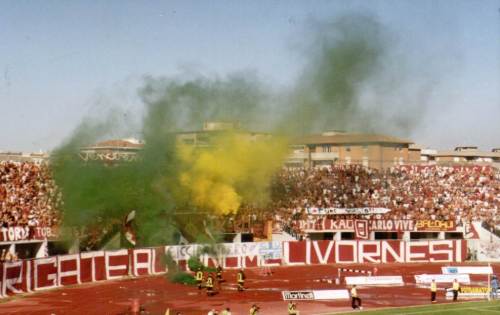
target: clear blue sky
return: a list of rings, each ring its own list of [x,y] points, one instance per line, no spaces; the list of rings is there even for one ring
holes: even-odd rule
[[[310,19],[330,19],[345,12],[361,11],[372,14],[393,33],[406,59],[415,60],[417,67],[428,67],[429,75],[438,79],[431,101],[432,107],[419,128],[413,134],[412,139],[425,146],[444,148],[465,144],[476,144],[485,149],[500,146],[500,1],[212,1],[0,1],[0,150],[50,150],[62,141],[85,115],[99,111],[109,104],[135,109],[139,108],[136,90],[145,74],[171,76],[186,68],[222,75],[243,69],[255,71],[263,81],[275,86],[285,86],[294,81],[304,61],[295,48],[304,34],[303,29]]]

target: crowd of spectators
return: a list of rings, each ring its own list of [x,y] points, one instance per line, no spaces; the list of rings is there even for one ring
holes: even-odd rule
[[[13,253],[8,250],[4,248],[4,249],[1,250],[0,257],[0,262],[11,262],[16,261],[19,259],[16,253]]]
[[[294,233],[299,232],[297,221],[313,221],[319,217],[307,213],[306,208],[344,208],[381,207],[390,209],[389,213],[372,215],[375,219],[452,220],[460,225],[480,220],[492,227],[500,227],[500,171],[496,168],[484,166],[395,166],[385,170],[381,170],[355,165],[339,165],[326,168],[296,169],[283,169],[275,176],[271,185],[271,200],[266,207],[244,204],[235,218],[231,222],[231,229],[236,233],[243,227],[249,228],[256,223],[273,221],[278,223],[280,229],[285,228]],[[0,227],[22,226],[39,227],[58,227],[61,222],[61,214],[62,196],[51,177],[48,165],[31,162],[0,161]],[[335,219],[356,218],[352,215],[332,216]],[[93,234],[86,230],[87,235]]]
[[[492,167],[470,166],[397,166],[384,170],[379,170],[356,165],[343,165],[319,169],[284,169],[278,174],[273,185],[273,200],[272,205],[274,220],[282,222],[282,226],[298,233],[298,227],[292,223],[298,220],[315,220],[319,216],[307,214],[305,210],[310,207],[324,208],[329,207],[342,208],[381,207],[390,209],[389,213],[373,215],[377,219],[408,219],[453,220],[459,225],[482,219],[492,225],[500,225],[500,174],[498,170]],[[346,216],[336,216],[331,218],[355,218],[351,215]]]
[[[33,162],[0,161],[0,227],[24,226],[35,227],[54,227],[59,225],[61,218],[60,213],[58,209],[62,201],[62,197],[50,175],[50,172],[46,164]]]

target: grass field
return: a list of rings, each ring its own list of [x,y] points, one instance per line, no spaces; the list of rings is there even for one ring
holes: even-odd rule
[[[362,311],[355,311],[347,313],[340,313],[343,314],[348,314],[359,313],[365,315],[402,314],[419,314],[426,315],[424,314],[441,315],[456,315],[479,314],[500,314],[500,300],[496,300],[494,301],[464,302],[456,303],[438,304],[425,306],[421,306],[397,308],[392,308],[370,311],[365,309]],[[339,315],[339,313],[334,314]]]

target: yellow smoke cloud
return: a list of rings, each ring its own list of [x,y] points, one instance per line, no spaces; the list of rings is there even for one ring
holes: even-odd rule
[[[179,178],[180,193],[187,202],[201,209],[210,211],[217,214],[228,214],[237,212],[242,202],[263,203],[268,200],[269,188],[271,177],[281,166],[288,152],[286,140],[280,137],[264,138],[256,140],[249,134],[233,132],[227,132],[215,137],[210,147],[204,148],[197,148],[188,145],[180,144],[178,148],[178,153],[182,166]]]

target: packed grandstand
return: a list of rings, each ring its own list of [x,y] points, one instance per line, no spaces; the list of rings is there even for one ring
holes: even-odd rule
[[[468,260],[500,261],[500,243],[495,235],[500,231],[500,170],[490,165],[459,164],[449,165],[395,164],[383,170],[356,164],[335,164],[316,167],[283,167],[272,177],[269,201],[264,205],[243,203],[237,213],[211,218],[219,221],[228,242],[209,248],[181,237],[178,244],[167,244],[161,247],[139,248],[130,245],[133,239],[133,211],[127,217],[109,221],[95,218],[95,225],[64,231],[64,196],[54,181],[49,161],[22,161],[0,160],[1,251],[0,260],[2,264],[0,297],[81,283],[164,274],[165,270],[164,254],[175,263],[177,272],[200,272],[193,264],[193,257],[204,267],[199,286],[206,290],[208,299],[217,294],[254,290],[259,293],[259,286],[271,285],[273,277],[286,277],[280,286],[284,301],[321,300],[318,296],[341,302],[353,295],[343,287],[353,288],[354,281],[362,281],[360,291],[365,294],[370,286],[402,286],[406,283],[416,281],[416,288],[429,285],[431,277],[417,273],[427,268],[419,264],[429,262],[462,263]],[[304,274],[311,278],[290,277],[270,269],[280,266],[306,266],[311,264],[342,266],[332,275],[330,270],[318,269],[319,275]],[[462,284],[477,283],[482,287],[463,287],[473,298],[479,289],[482,297],[489,295],[484,276],[459,274]],[[130,314],[149,314],[137,299],[132,299],[130,306],[122,307]],[[251,281],[234,283],[221,277],[243,278],[229,269],[245,268]],[[116,234],[129,241],[127,247],[109,247]],[[455,276],[447,274],[437,276],[444,291]],[[317,283],[314,290],[297,290],[303,281]],[[168,308],[185,310],[186,314],[199,314],[182,305],[170,304]],[[226,271],[217,278],[209,271],[222,266]],[[317,304],[306,304],[298,308],[307,310],[322,309]],[[234,297],[222,297],[218,299],[243,299],[249,305],[244,294]],[[414,263],[411,268],[404,264],[394,269],[391,263]],[[484,272],[483,267],[473,267],[469,273]],[[406,286],[391,294],[397,295],[410,289]],[[188,289],[177,294],[194,294]],[[326,304],[324,310],[331,309],[333,304]],[[150,310],[166,306],[149,306]],[[273,314],[280,311],[267,307]],[[158,281],[155,287],[167,285]],[[68,245],[67,240],[79,239]],[[299,307],[289,301],[289,307]],[[371,263],[381,264],[376,269]],[[147,292],[157,292],[150,287]]]
[[[470,225],[474,222],[480,222],[490,230],[499,231],[500,218],[497,214],[500,208],[500,170],[490,166],[458,165],[452,166],[424,165],[395,165],[387,169],[377,169],[354,165],[334,165],[329,167],[313,168],[284,168],[275,175],[271,187],[271,200],[264,208],[244,204],[239,212],[230,218],[231,226],[225,225],[228,233],[254,232],[256,238],[271,239],[271,234],[262,227],[271,221],[273,233],[287,232],[299,240],[311,237],[306,231],[335,232],[335,227],[325,228],[324,221],[354,220],[358,219],[375,220],[450,221],[467,239]],[[0,202],[2,231],[0,235],[2,243],[31,240],[55,239],[64,215],[59,209],[64,198],[51,177],[48,163],[0,161]],[[352,213],[334,214],[317,210],[338,209],[391,209],[384,213]],[[99,229],[76,232],[89,234],[87,249],[94,249],[104,230],[101,225]],[[388,238],[403,238],[397,236]]]

